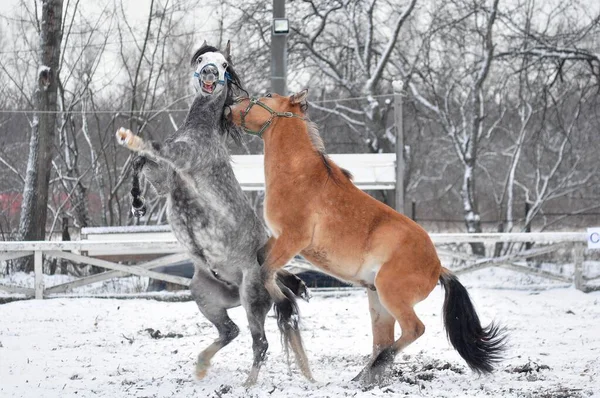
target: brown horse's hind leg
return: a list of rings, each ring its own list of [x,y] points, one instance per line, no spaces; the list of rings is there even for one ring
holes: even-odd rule
[[[414,311],[413,306],[425,297],[420,289],[430,284],[428,280],[422,279],[417,275],[401,278],[393,264],[387,263],[382,266],[376,278],[375,283],[380,302],[399,323],[402,331],[401,337],[390,345],[381,350],[374,360],[363,370],[359,376],[365,383],[370,384],[381,381],[386,371],[392,364],[396,354],[412,343],[424,333],[425,327]]]
[[[373,352],[368,364],[353,380],[356,381],[364,379],[372,364],[382,350],[390,346],[394,343],[394,329],[396,320],[381,303],[377,292],[369,289],[367,293],[369,301],[369,309],[371,317],[373,340]]]
[[[369,308],[371,317],[373,338],[373,360],[384,349],[389,346],[394,342],[394,328],[396,320],[381,303],[377,292],[372,290],[368,290]]]

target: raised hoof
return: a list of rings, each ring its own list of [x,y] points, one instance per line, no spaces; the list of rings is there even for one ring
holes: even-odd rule
[[[128,145],[131,136],[133,135],[131,131],[122,127],[116,132],[116,137],[117,141],[119,144],[124,146]]]

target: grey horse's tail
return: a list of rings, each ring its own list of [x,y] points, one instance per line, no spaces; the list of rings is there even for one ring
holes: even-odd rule
[[[304,282],[295,275],[287,271],[280,269],[274,274],[263,267],[263,271],[262,279],[265,287],[274,303],[274,310],[277,320],[278,327],[281,333],[282,344],[289,359],[289,348],[291,347],[297,363],[303,374],[308,380],[313,380],[304,348],[299,328],[300,316],[297,300],[298,297],[303,299],[308,300],[308,291]],[[258,259],[262,268],[265,258],[265,247],[259,253]]]
[[[289,344],[293,344],[294,339],[293,335],[297,334],[299,344],[302,344],[299,332],[300,315],[296,297],[307,298],[308,294],[306,286],[302,280],[295,275],[284,270],[280,270],[274,275],[263,275],[263,281],[268,292],[274,303],[274,311],[276,316],[279,329],[282,335],[282,341],[286,350],[289,348]],[[296,351],[295,347],[291,347]]]
[[[277,278],[276,282],[282,291],[284,287],[288,288],[293,294],[297,298],[309,301],[309,295],[307,287],[304,281],[300,278],[294,274],[286,270],[281,269],[277,273]]]
[[[278,327],[281,333],[282,344],[289,359],[289,349],[292,349],[297,364],[304,376],[309,380],[313,380],[299,329],[300,315],[296,299],[297,297],[308,298],[306,284],[294,275],[285,271],[281,270],[277,272],[276,278],[265,275],[264,279],[266,288],[274,302],[274,310],[277,320]]]
[[[146,213],[146,207],[144,198],[141,195],[141,191],[139,181],[139,174],[146,162],[146,158],[142,156],[139,156],[134,159],[133,163],[132,184],[132,188],[130,192],[132,197],[132,206],[131,210],[133,215],[137,218],[143,217]]]

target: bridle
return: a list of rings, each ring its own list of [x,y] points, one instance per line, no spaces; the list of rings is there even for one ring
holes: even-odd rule
[[[256,97],[249,98],[249,103],[245,111],[240,111],[241,119],[241,126],[244,131],[248,134],[257,136],[261,138],[266,129],[270,126],[274,118],[279,117],[291,118],[294,117],[304,120],[306,119],[303,116],[295,114],[291,112],[277,112],[272,109],[265,104],[259,101],[260,100]],[[250,110],[254,105],[258,105],[266,110],[270,113],[270,118],[264,123],[259,131],[255,131],[248,128],[245,123],[245,119],[248,114]],[[237,102],[241,102],[244,98],[237,100]]]

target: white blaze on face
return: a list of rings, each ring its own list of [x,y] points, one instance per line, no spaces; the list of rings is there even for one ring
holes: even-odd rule
[[[208,52],[198,56],[195,72],[193,78],[193,85],[196,91],[202,95],[207,95],[218,94],[224,87],[227,82],[225,74],[228,66],[228,62],[222,54],[214,52]]]

